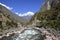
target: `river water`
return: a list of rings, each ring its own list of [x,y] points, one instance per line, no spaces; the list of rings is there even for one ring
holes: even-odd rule
[[[25,29],[20,33],[13,34],[8,37],[4,37],[0,39],[1,40],[44,40],[44,39],[42,34],[43,33],[38,30],[33,28],[27,28]]]

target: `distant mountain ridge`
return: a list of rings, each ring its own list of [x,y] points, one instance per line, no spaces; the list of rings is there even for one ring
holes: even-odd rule
[[[1,11],[5,14],[11,15],[10,16],[10,18],[15,19],[17,22],[22,23],[26,23],[27,22],[25,18],[24,20],[24,18],[17,15],[6,8],[4,6],[0,5],[0,11]]]

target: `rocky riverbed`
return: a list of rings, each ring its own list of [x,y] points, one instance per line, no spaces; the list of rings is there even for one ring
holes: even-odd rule
[[[11,32],[10,35],[8,32],[6,36],[4,36],[1,38],[0,39],[1,40],[60,40],[60,32],[58,32],[54,29],[51,29],[47,28],[49,29],[45,28],[41,27],[41,28],[31,26],[29,27],[20,28],[17,30],[15,29],[14,31],[16,32]],[[9,34],[9,37],[8,35]]]

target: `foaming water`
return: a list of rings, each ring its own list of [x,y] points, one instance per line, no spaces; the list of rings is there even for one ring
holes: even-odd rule
[[[43,36],[42,36],[40,31],[36,29],[32,28],[27,28],[20,33],[14,34],[8,37],[4,37],[1,39],[0,40],[43,40]]]

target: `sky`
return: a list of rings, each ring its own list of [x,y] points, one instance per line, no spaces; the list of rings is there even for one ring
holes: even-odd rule
[[[40,11],[40,9],[42,5],[45,1],[46,0],[0,0],[0,4],[4,6],[8,9],[20,16],[33,15],[35,14],[33,13],[36,13],[39,9]]]

